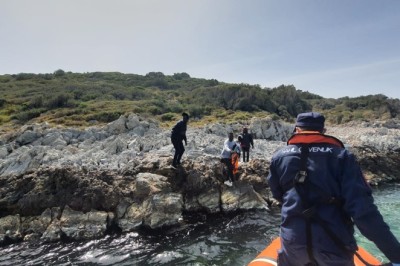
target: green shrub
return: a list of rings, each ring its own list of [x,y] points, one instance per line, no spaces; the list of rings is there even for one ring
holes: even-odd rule
[[[43,107],[44,103],[43,98],[40,94],[40,96],[36,96],[30,101],[29,106],[31,108],[39,108]]]
[[[0,98],[0,108],[3,108],[5,105],[7,101],[4,99]]]
[[[107,122],[105,123],[111,122],[118,119],[122,114],[121,112],[102,112],[100,113],[94,114],[87,117],[86,120],[87,121],[96,120],[100,122]]]
[[[14,75],[16,80],[18,81],[27,80],[31,79],[35,77],[35,74],[29,73],[20,73],[16,75]]]
[[[280,118],[277,114],[274,114],[276,113],[272,114],[271,118],[273,121],[277,121],[281,119]]]
[[[183,109],[182,105],[178,104],[173,104],[169,107],[169,111],[172,113],[181,114],[183,111],[184,113],[184,107]]]
[[[56,121],[68,124],[74,124],[73,120],[82,116],[84,120],[89,119],[107,122],[117,119],[121,113],[134,112],[143,115],[156,116],[167,123],[173,116],[178,117],[184,111],[190,113],[191,117],[207,120],[248,119],[247,115],[239,115],[242,111],[253,117],[260,113],[269,114],[274,114],[273,119],[293,120],[299,112],[316,111],[323,112],[329,122],[333,124],[357,120],[390,119],[400,116],[400,99],[390,99],[383,95],[371,95],[354,98],[346,97],[338,99],[325,99],[319,96],[298,90],[292,85],[284,85],[274,88],[262,88],[258,85],[224,83],[213,79],[209,80],[190,77],[187,73],[176,73],[172,75],[165,75],[161,72],[150,72],[146,75],[126,74],[114,72],[75,73],[59,70],[49,74],[42,74],[22,73],[11,75],[0,75],[0,108],[3,124],[11,121],[11,116],[20,121],[27,121],[45,112],[47,114],[40,120]],[[59,119],[61,114],[68,114],[63,121]],[[81,120],[80,124],[86,122]]]
[[[146,108],[148,113],[152,114],[153,115],[159,115],[163,113],[160,107],[154,106],[150,106]]]
[[[26,111],[20,112],[12,116],[11,118],[14,119],[18,120],[20,123],[24,123],[27,122],[32,119],[40,116],[42,112],[46,111],[43,109],[32,109]]]
[[[46,105],[49,109],[53,109],[65,107],[73,107],[74,105],[72,101],[72,97],[71,95],[62,93],[63,94],[59,94],[50,99],[46,104]]]
[[[171,113],[167,113],[162,115],[161,116],[161,120],[165,122],[166,121],[171,121],[175,119],[175,114]]]
[[[65,71],[61,69],[59,69],[55,71],[54,74],[55,77],[61,77],[65,75]]]
[[[190,78],[190,75],[184,72],[180,73],[174,73],[173,78],[177,80],[188,79]]]
[[[123,100],[128,98],[128,93],[122,90],[117,90],[115,91],[114,91],[111,93],[113,97],[117,100]]]

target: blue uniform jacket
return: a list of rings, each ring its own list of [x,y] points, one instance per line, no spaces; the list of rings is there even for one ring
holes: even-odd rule
[[[319,204],[317,211],[319,216],[329,227],[346,245],[350,250],[355,250],[357,246],[353,235],[354,231],[352,221],[364,236],[375,243],[391,262],[400,262],[400,245],[390,230],[389,226],[385,223],[374,202],[371,189],[366,182],[354,155],[344,148],[343,144],[337,139],[333,137],[314,132],[295,134],[288,142],[287,146],[275,153],[271,161],[270,170],[267,178],[273,197],[282,203],[281,237],[285,243],[293,243],[297,245],[306,245],[305,219],[302,215],[303,208],[302,203],[293,185],[293,180],[300,168],[300,150],[301,144],[309,144],[309,153],[307,161],[307,169],[309,181],[319,188],[319,192],[314,188],[309,189],[308,198],[311,203],[320,201],[321,193],[334,197],[343,203],[339,206],[335,204]],[[312,224],[312,245],[320,250],[339,254],[342,252],[321,227],[316,223]]]

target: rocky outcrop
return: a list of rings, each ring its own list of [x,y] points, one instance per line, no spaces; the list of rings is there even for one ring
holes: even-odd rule
[[[400,176],[400,170],[398,166],[400,162],[400,120],[394,119],[386,121],[380,121],[357,123],[352,123],[338,127],[329,128],[327,133],[338,137],[343,140],[346,145],[357,157],[366,178],[371,185],[378,185],[381,183],[386,183],[399,180]]]
[[[57,241],[63,239],[81,240],[100,237],[114,229],[127,232],[144,227],[154,229],[181,224],[186,212],[200,212],[215,213],[254,209],[266,209],[271,202],[265,178],[268,172],[269,161],[274,151],[283,146],[293,130],[293,125],[267,119],[253,119],[247,126],[255,138],[255,147],[251,152],[251,161],[240,165],[235,185],[231,187],[224,185],[219,156],[224,141],[230,131],[240,134],[243,124],[214,124],[199,128],[189,127],[187,134],[188,140],[182,166],[177,169],[171,167],[173,148],[170,142],[170,132],[161,128],[154,122],[145,120],[134,114],[129,114],[101,128],[92,127],[82,130],[67,128],[53,128],[46,124],[24,126],[19,131],[1,136],[0,145],[0,242],[5,243],[23,240]],[[400,177],[396,166],[400,163],[399,128],[392,122],[390,127],[375,127],[366,125],[355,128],[335,127],[330,132],[341,139],[356,153],[367,176],[372,184],[396,180]]]

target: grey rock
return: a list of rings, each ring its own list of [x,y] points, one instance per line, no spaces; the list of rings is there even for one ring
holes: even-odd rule
[[[158,228],[165,226],[175,225],[179,223],[180,218],[182,217],[183,203],[182,195],[178,193],[159,193],[144,202],[143,206],[145,210],[144,215],[143,223],[153,229]]]
[[[61,231],[60,220],[56,219],[52,221],[52,222],[46,229],[46,230],[41,237],[41,241],[42,240],[45,242],[53,242],[60,241],[64,232]]]
[[[274,152],[285,145],[293,130],[293,125],[266,118],[254,118],[247,124],[211,124],[201,128],[189,126],[187,133],[188,141],[181,165],[176,169],[171,167],[174,150],[170,138],[170,129],[161,129],[155,122],[143,119],[135,114],[128,114],[103,127],[92,127],[81,130],[70,128],[51,128],[48,124],[28,125],[12,133],[1,136],[0,157],[0,181],[3,185],[1,189],[0,207],[5,215],[0,220],[0,239],[9,238],[31,240],[39,238],[44,241],[57,241],[65,237],[73,239],[88,239],[101,237],[113,223],[126,233],[144,226],[155,229],[165,226],[178,226],[184,211],[216,213],[268,208],[268,204],[273,204],[265,178],[268,173],[269,161]],[[400,163],[400,138],[398,121],[382,121],[360,124],[351,124],[328,128],[328,133],[341,139],[351,151],[357,155],[366,177],[371,184],[398,180],[400,172],[397,167]],[[236,181],[232,187],[225,186],[220,157],[221,150],[228,133],[233,131],[236,138],[242,131],[243,126],[247,126],[254,137],[254,148],[250,152],[250,162],[240,163]],[[11,219],[15,227],[10,227]]]
[[[23,232],[24,236],[24,240],[36,240],[40,239],[40,238],[49,226],[53,220],[52,213],[50,209],[46,209],[40,216],[22,217],[21,220],[21,231]]]
[[[102,148],[103,148],[105,153],[110,154],[108,155],[118,154],[126,150],[128,145],[127,144],[124,139],[117,137],[107,142],[103,143]]]
[[[140,120],[139,116],[138,116],[135,114],[129,114],[128,118],[126,122],[126,126],[128,130],[131,130],[139,126],[140,126]]]
[[[51,132],[43,137],[41,143],[41,145],[48,146],[66,146],[67,144],[68,143],[64,140],[62,135],[61,132]]]
[[[199,205],[200,206],[208,212],[211,213],[217,213],[221,211],[220,200],[220,193],[218,189],[216,188],[212,188],[197,196],[197,201]]]
[[[257,139],[275,140],[280,141],[287,141],[293,132],[294,126],[286,123],[278,122],[280,121],[275,121],[270,118],[266,118],[262,119],[252,119],[249,129],[249,132],[252,132]]]
[[[5,159],[9,154],[9,152],[6,146],[0,146],[0,160]]]
[[[13,174],[18,175],[25,173],[29,168],[30,162],[31,164],[32,158],[29,151],[31,151],[29,147],[24,146],[17,150],[18,151],[11,154],[11,155],[0,162],[0,174],[5,176]]]
[[[122,229],[123,232],[128,232],[136,229],[142,226],[144,217],[144,212],[142,204],[132,203],[126,210],[124,216],[117,221],[118,226]]]
[[[20,145],[25,145],[31,143],[37,139],[38,139],[40,135],[36,132],[32,130],[28,130],[26,131],[25,131],[20,135],[17,137],[16,142]]]
[[[114,218],[109,216],[109,213],[102,211],[91,211],[83,214],[82,212],[74,211],[67,205],[64,209],[61,216],[60,221],[60,230],[69,238],[76,240],[88,239],[97,238],[104,236],[108,224],[108,220]]]
[[[169,191],[171,187],[171,185],[168,181],[167,177],[155,174],[147,173],[139,173],[136,178],[133,191],[136,197],[140,199],[144,199],[152,195],[159,193],[163,191]]]
[[[20,215],[18,214],[16,215],[10,215],[0,218],[0,244],[1,244],[7,240],[7,238],[11,240],[12,241],[17,241],[22,238],[21,231]]]
[[[254,190],[253,186],[245,184],[247,185],[242,185],[224,189],[221,197],[222,205],[222,209],[225,211],[246,210],[257,209],[269,209],[268,205],[264,199]]]
[[[109,123],[107,126],[106,131],[111,134],[120,134],[126,132],[128,129],[126,125],[126,118],[125,116],[121,116],[116,120],[114,121]]]

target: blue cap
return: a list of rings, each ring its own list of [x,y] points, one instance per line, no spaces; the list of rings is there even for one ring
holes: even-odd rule
[[[322,114],[315,112],[310,112],[306,113],[302,113],[298,114],[295,126],[298,127],[302,127],[310,129],[322,130],[324,127],[325,118]]]

